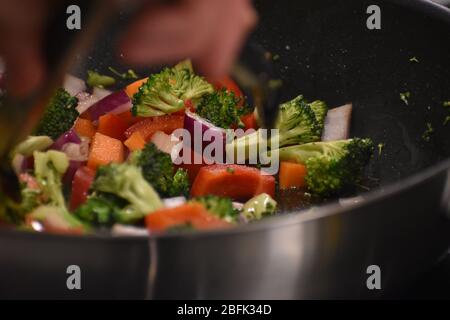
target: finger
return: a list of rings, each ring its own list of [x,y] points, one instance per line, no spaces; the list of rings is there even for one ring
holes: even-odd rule
[[[150,9],[140,16],[137,20],[131,27],[122,41],[121,46],[124,57],[127,61],[136,64],[160,63],[182,59],[196,54],[205,44],[210,37],[212,31],[211,26],[217,18],[217,11],[212,9],[215,1],[207,0],[191,0],[184,1],[177,6],[161,6],[156,8]]]
[[[45,16],[45,5],[31,0],[25,0],[12,2],[10,1],[1,0],[0,4],[2,7],[0,14],[0,33],[1,37],[0,48],[0,53],[4,58],[7,72],[6,83],[7,89],[12,95],[21,96],[30,92],[38,86],[42,79],[44,74],[44,69],[41,60],[40,47],[42,26]]]
[[[223,13],[219,22],[220,27],[216,29],[216,32],[200,54],[195,57],[196,67],[210,78],[220,78],[228,73],[242,46],[249,33],[257,23],[257,15],[255,11],[250,5],[250,1],[244,0],[228,0],[227,5],[223,8]]]

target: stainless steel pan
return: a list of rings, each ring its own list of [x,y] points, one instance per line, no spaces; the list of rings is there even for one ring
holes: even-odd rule
[[[288,1],[256,1],[260,16],[260,26],[250,40],[281,57],[276,63],[278,75],[286,85],[283,91],[285,100],[301,92],[308,97],[322,99],[335,106],[351,101],[355,107],[351,134],[371,138],[386,145],[381,157],[376,154],[366,175],[376,179],[379,186],[369,192],[363,192],[351,203],[333,202],[306,212],[293,211],[253,224],[225,231],[143,237],[115,237],[100,234],[84,237],[64,237],[45,234],[32,234],[9,230],[0,230],[0,297],[119,298],[352,298],[363,297],[374,298],[388,295],[411,281],[434,264],[450,245],[449,209],[450,203],[450,125],[444,126],[443,121],[448,112],[441,104],[450,98],[450,11],[427,1],[413,0],[378,0],[382,15],[382,30],[366,29],[367,8],[373,2],[362,0],[316,0]],[[93,67],[101,70],[117,62],[104,44],[99,44],[80,72]],[[72,291],[66,288],[66,267],[74,264],[80,266],[82,273],[82,291]],[[372,264],[381,268],[381,290],[367,290],[367,268]],[[421,139],[427,122],[433,123],[434,132],[429,143]],[[405,91],[411,91],[410,106],[405,106],[398,96]],[[419,63],[410,62],[411,57],[419,58]]]

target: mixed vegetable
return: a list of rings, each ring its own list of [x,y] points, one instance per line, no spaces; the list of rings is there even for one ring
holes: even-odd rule
[[[249,223],[277,213],[277,196],[284,190],[296,189],[320,197],[332,197],[356,185],[375,148],[370,139],[347,139],[351,105],[329,110],[323,101],[308,101],[301,95],[281,105],[279,117],[275,123],[276,134],[265,141],[258,126],[257,114],[237,85],[229,78],[216,82],[210,82],[195,73],[189,59],[138,81],[134,72],[113,72],[123,78],[136,80],[122,90],[111,92],[103,88],[115,82],[113,77],[106,77],[91,71],[88,76],[89,91],[84,82],[69,75],[64,86],[56,91],[33,135],[17,146],[11,154],[13,167],[17,175],[20,186],[20,199],[13,200],[3,195],[0,219],[25,229],[57,233],[89,233],[101,228],[122,225],[145,226],[151,232],[175,232],[181,230],[225,228],[238,224]],[[245,150],[266,148],[269,154],[279,154],[279,171],[275,174],[268,174],[263,170],[267,163],[252,163],[247,152],[244,163],[210,162],[195,147],[174,134],[179,128],[194,134],[197,127],[202,134],[209,130],[216,134],[215,142],[224,147],[225,155],[241,148]],[[189,155],[183,153],[181,157],[191,160],[199,156],[201,161],[177,163],[173,152],[180,143],[193,152]],[[245,134],[230,141],[226,139],[226,130],[245,129]],[[275,137],[279,143],[271,143]]]

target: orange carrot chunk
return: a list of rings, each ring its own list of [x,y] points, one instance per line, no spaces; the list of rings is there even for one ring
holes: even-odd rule
[[[87,119],[79,118],[78,118],[75,123],[74,128],[77,134],[80,136],[91,138],[95,135],[96,131],[95,127],[91,121]]]
[[[195,228],[201,230],[222,228],[230,226],[229,222],[224,221],[207,211],[201,204],[195,203],[189,203],[173,208],[166,208],[158,210],[147,215],[145,219],[146,225],[149,230],[153,232],[159,232],[164,231],[173,227],[189,224]]]
[[[130,98],[136,93],[137,93],[139,89],[148,79],[149,78],[145,78],[136,81],[128,85],[125,89],[125,90],[127,94]]]
[[[296,163],[286,162],[282,161],[280,165],[279,178],[279,183],[280,189],[300,188],[305,186],[305,178],[307,171],[305,165]]]
[[[93,169],[95,169],[99,166],[108,164],[114,162],[119,163],[124,161],[124,148],[122,142],[119,140],[102,134],[98,132],[94,135],[89,155],[87,166]]]
[[[139,150],[143,149],[146,143],[146,142],[139,132],[134,132],[124,143],[127,148],[131,151]]]
[[[191,196],[196,197],[210,194],[225,197],[229,197],[235,200],[244,201],[249,199],[261,193],[266,193],[273,197],[275,193],[275,180],[273,176],[268,175],[264,175],[256,168],[239,165],[225,165],[217,164],[203,167],[199,170],[191,189]]]

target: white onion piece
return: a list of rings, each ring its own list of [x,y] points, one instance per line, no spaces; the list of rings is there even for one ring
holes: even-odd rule
[[[138,227],[119,224],[115,224],[112,228],[112,235],[115,236],[135,236],[140,237],[149,235],[149,233],[147,229]]]
[[[98,98],[93,95],[88,94],[90,93],[85,92],[81,92],[76,95],[76,96],[78,99],[78,104],[76,108],[79,113],[81,114],[83,113],[99,100]]]
[[[174,197],[170,198],[162,199],[164,206],[164,207],[169,208],[174,208],[182,205],[186,203],[186,198],[182,196],[178,197]]]
[[[158,149],[168,154],[171,154],[172,150],[179,142],[179,140],[173,139],[177,141],[172,141],[172,136],[165,133],[161,131],[156,131],[153,135],[150,141],[155,144]]]
[[[95,87],[94,87],[92,95],[95,97],[99,100],[100,100],[109,95],[112,94],[112,91],[103,88]]]
[[[67,155],[70,160],[79,161],[87,161],[89,152],[89,139],[82,137],[82,142],[78,144],[76,143],[67,143],[62,147],[62,151]]]
[[[234,209],[241,210],[243,208],[244,204],[240,202],[233,202],[232,204]]]
[[[331,141],[349,139],[351,120],[352,108],[352,104],[347,104],[340,107],[334,108],[329,110],[325,119],[325,123],[323,132],[322,137],[322,141]]]
[[[85,82],[81,79],[69,74],[66,74],[63,85],[64,88],[70,95],[75,96],[79,93],[84,91],[86,90],[86,86]]]
[[[120,114],[130,110],[132,107],[132,102],[130,101],[126,103],[121,105],[110,112],[112,114]]]

